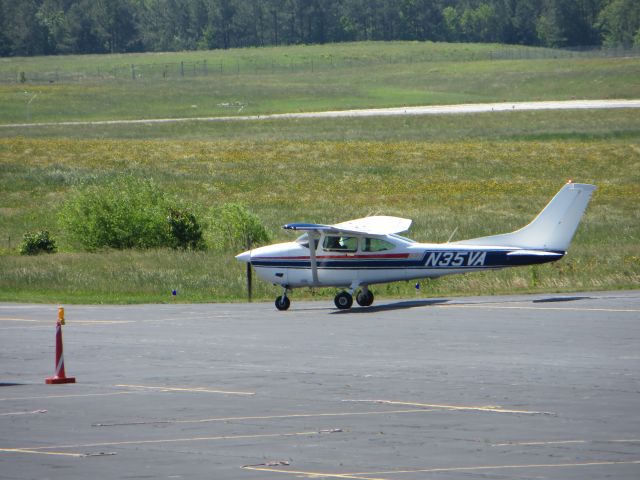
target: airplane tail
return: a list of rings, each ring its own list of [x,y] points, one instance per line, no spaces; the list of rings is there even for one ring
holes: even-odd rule
[[[451,243],[465,245],[477,245],[508,246],[536,250],[544,250],[560,252],[566,252],[569,246],[584,212],[590,200],[592,192],[596,189],[595,185],[567,183],[562,188],[531,223],[524,227],[511,233],[465,240]]]

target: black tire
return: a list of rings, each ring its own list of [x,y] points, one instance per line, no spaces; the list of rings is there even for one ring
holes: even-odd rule
[[[353,303],[353,299],[352,295],[347,292],[341,292],[335,296],[334,302],[337,308],[344,310],[351,308]]]
[[[357,296],[356,299],[357,303],[361,306],[365,306],[366,307],[372,305],[372,304],[374,300],[374,296],[372,292],[371,291],[367,291],[366,293],[361,291]]]
[[[290,306],[290,301],[288,297],[284,296],[278,296],[275,301],[275,304],[276,308],[280,311],[287,311]]]

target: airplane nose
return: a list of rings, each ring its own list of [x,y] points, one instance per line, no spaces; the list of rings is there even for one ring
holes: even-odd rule
[[[234,257],[241,262],[250,263],[251,259],[251,251],[246,251],[244,252],[239,254]]]

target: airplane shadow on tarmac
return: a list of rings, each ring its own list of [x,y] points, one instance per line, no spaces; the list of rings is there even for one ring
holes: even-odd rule
[[[372,313],[397,310],[421,307],[445,303],[451,301],[447,299],[433,299],[431,300],[418,300],[404,301],[396,303],[387,304],[368,307],[357,307],[346,310],[337,310],[330,313],[334,314],[365,313]]]
[[[540,303],[561,302],[565,302],[581,300],[590,299],[593,297],[585,296],[565,296],[563,297],[552,297],[533,300],[532,303]]]

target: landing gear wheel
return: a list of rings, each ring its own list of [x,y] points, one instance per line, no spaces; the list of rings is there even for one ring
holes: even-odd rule
[[[335,306],[339,309],[350,309],[353,303],[353,299],[352,295],[347,292],[341,292],[336,295],[334,299]]]
[[[360,291],[356,298],[357,303],[361,306],[371,306],[374,300],[374,296],[372,292],[368,290],[366,292]]]
[[[278,296],[275,301],[275,305],[278,310],[283,311],[287,310],[290,306],[290,301],[288,297],[281,295],[283,296]]]

